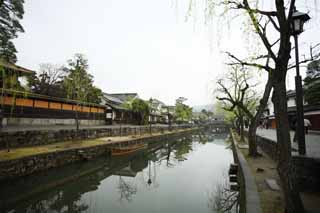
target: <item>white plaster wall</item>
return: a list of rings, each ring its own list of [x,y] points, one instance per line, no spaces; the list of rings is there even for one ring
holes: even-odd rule
[[[296,102],[294,97],[290,98],[289,98],[287,102],[288,107],[291,107],[296,106]]]

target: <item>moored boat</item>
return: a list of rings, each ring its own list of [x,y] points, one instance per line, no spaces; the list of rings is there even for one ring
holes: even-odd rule
[[[145,144],[134,144],[136,145],[131,145],[123,147],[113,147],[111,150],[111,155],[114,156],[124,155],[132,153],[143,149],[147,148],[147,145]]]

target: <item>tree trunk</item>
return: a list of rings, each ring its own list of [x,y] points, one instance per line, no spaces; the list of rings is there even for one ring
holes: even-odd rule
[[[265,86],[264,92],[263,96],[260,101],[260,104],[256,113],[255,116],[250,119],[250,123],[248,135],[249,151],[249,156],[255,157],[259,156],[257,149],[256,135],[257,125],[258,124],[262,114],[265,109],[267,105],[268,101],[272,88],[272,84],[271,73],[269,73],[267,84]]]
[[[78,134],[79,128],[79,124],[78,111],[78,104],[76,105],[77,107],[75,111],[75,115],[76,129],[77,134]]]
[[[284,196],[286,200],[286,213],[303,213],[304,211],[303,205],[300,197],[299,192],[296,186],[294,169],[292,164],[291,157],[291,144],[289,130],[289,124],[288,119],[287,108],[286,91],[285,78],[280,78],[273,86],[274,88],[272,100],[274,104],[276,121],[277,131],[277,136],[279,156],[278,163],[277,167],[284,192]]]
[[[250,122],[248,136],[249,151],[248,155],[252,157],[257,157],[258,155],[256,140],[256,129],[257,127],[255,119],[252,119]]]
[[[242,112],[240,112],[239,115],[240,115],[239,118],[240,132],[240,141],[242,142],[246,141],[244,139],[244,121]]]

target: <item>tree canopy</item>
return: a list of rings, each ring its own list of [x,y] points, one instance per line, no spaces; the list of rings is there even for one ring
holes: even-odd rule
[[[138,114],[139,120],[139,124],[143,125],[148,123],[149,113],[150,115],[150,109],[149,104],[145,101],[141,99],[137,98],[132,101],[132,111]]]
[[[64,86],[66,90],[67,98],[69,98],[80,101],[96,103],[100,103],[101,101],[102,91],[98,88],[93,85],[93,76],[87,72],[89,67],[88,62],[84,55],[80,54],[75,54],[74,58],[69,60],[67,67],[64,68],[67,74],[63,81]]]
[[[122,106],[131,111],[134,112],[137,117],[138,121],[140,125],[144,125],[148,123],[148,120],[150,112],[150,107],[148,102],[138,98],[133,98],[135,99],[130,99],[123,103]]]
[[[28,78],[28,86],[33,93],[56,97],[72,99],[84,102],[94,103],[99,104],[101,101],[102,91],[97,87],[93,85],[93,77],[88,71],[89,68],[88,61],[83,54],[75,54],[74,58],[69,60],[66,66],[62,66],[50,64],[40,64],[40,73],[31,75]]]
[[[0,3],[0,57],[8,62],[15,63],[17,59],[16,55],[17,51],[12,41],[13,39],[17,38],[17,34],[20,32],[24,32],[23,28],[19,21],[23,18],[24,12],[24,8],[23,6],[24,0],[1,0]]]
[[[180,99],[178,99],[179,101],[176,102],[175,111],[175,119],[179,122],[186,122],[190,120],[191,120],[192,116],[192,107],[190,107],[182,102],[180,102]]]

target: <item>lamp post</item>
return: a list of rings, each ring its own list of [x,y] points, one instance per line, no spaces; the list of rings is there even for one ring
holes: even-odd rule
[[[298,35],[303,32],[303,27],[304,23],[308,21],[310,18],[308,14],[297,11],[295,7],[292,15],[291,32],[294,38],[295,44],[295,48],[296,70],[295,84],[296,96],[296,108],[297,114],[296,112],[297,117],[296,134],[297,132],[298,146],[299,154],[302,155],[306,154],[305,138],[304,125],[304,118],[303,97],[302,80],[300,75],[299,64],[298,38]]]

